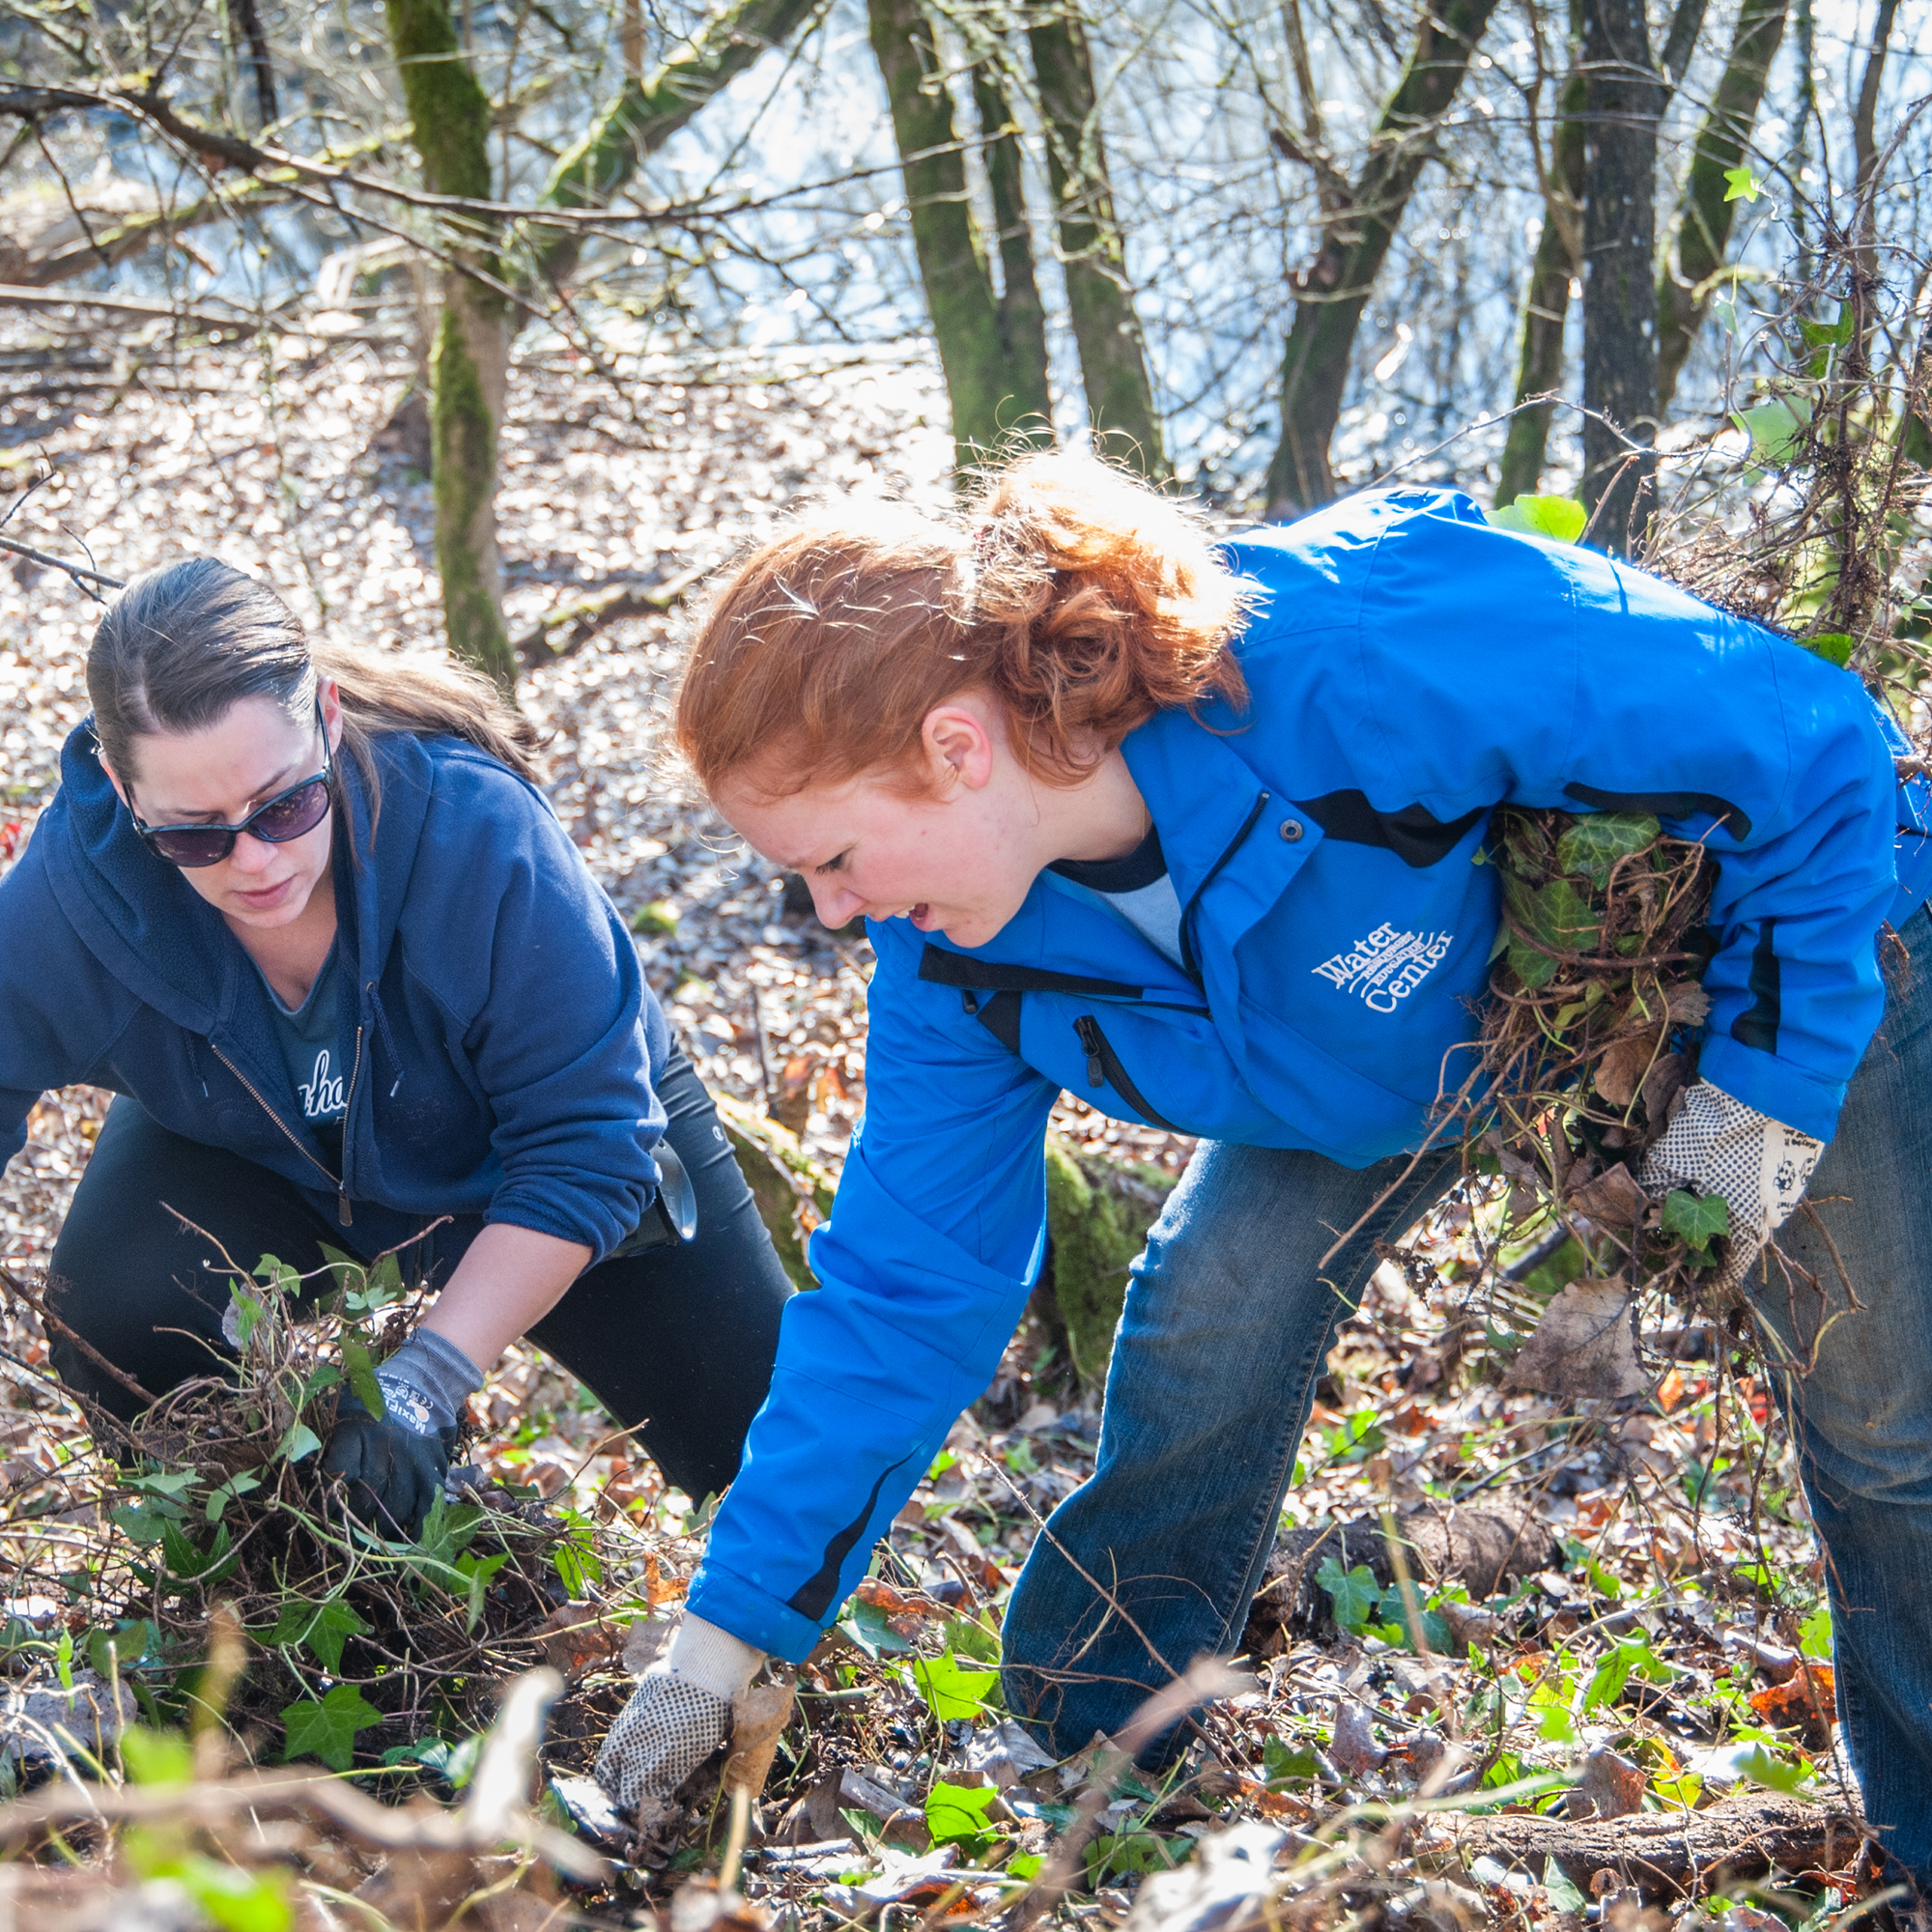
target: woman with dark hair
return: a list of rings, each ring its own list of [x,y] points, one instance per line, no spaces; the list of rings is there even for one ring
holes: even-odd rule
[[[358,1515],[412,1535],[444,1478],[458,1414],[504,1346],[526,1333],[583,1380],[677,1485],[696,1498],[725,1489],[765,1389],[788,1285],[703,1088],[673,1041],[621,921],[532,781],[532,731],[479,676],[310,641],[275,593],[217,560],[197,557],[133,582],[101,621],[86,666],[94,715],[68,738],[59,791],[0,891],[0,1150],[11,1158],[42,1091],[86,1081],[117,1094],[51,1258],[52,1306],[69,1330],[51,1343],[64,1380],[124,1420],[141,1406],[102,1359],[156,1396],[215,1366],[227,1298],[212,1240],[245,1266],[267,1251],[304,1274],[325,1266],[325,1243],[366,1259],[399,1246],[440,1291],[413,1337],[378,1368],[384,1418],[347,1399],[325,1463],[349,1480]]]
[[[1900,789],[1889,728],[1856,679],[1776,636],[1595,553],[1492,529],[1469,497],[1428,489],[1368,495],[1218,545],[1177,504],[1087,458],[1023,460],[958,518],[867,506],[798,525],[734,571],[696,638],[679,705],[679,739],[723,814],[755,849],[804,874],[828,923],[865,915],[879,960],[867,993],[867,1113],[811,1256],[820,1290],[795,1304],[741,1476],[720,1509],[688,1602],[745,1677],[763,1655],[808,1656],[964,1407],[988,1384],[1039,1267],[1046,1227],[1042,1130],[1063,1088],[1112,1116],[1197,1135],[1199,1146],[1129,1273],[1093,1478],[1059,1504],[1033,1547],[1003,1621],[1006,1702],[1059,1754],[1082,1749],[1201,1655],[1237,1649],[1330,1338],[1379,1260],[1461,1174],[1442,1102],[1468,1075],[1501,915],[1496,867],[1480,862],[1496,806],[1648,814],[1717,861],[1698,1075],[1637,1179],[1726,1202],[1729,1278],[1753,1290],[1769,1354],[1781,1361],[1813,1519],[1829,1548],[1840,1704],[1870,1817],[1908,1870],[1932,1874],[1932,978],[1920,966],[1888,1007],[1876,944],[1889,919],[1914,953],[1927,948],[1923,781]],[[672,1789],[727,1721],[670,1666],[648,1678],[612,1731],[602,1773],[623,1803]],[[1753,1265],[1817,1166],[1813,1211],[1787,1226],[1782,1264]]]

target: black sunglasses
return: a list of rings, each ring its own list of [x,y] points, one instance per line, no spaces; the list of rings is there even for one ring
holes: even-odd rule
[[[193,869],[217,864],[231,856],[237,838],[244,832],[263,841],[277,844],[293,841],[317,828],[329,811],[331,800],[330,762],[325,725],[323,770],[271,797],[237,825],[194,824],[150,827],[133,810],[131,786],[128,794],[135,830],[152,852],[179,867]],[[324,724],[318,706],[318,725]]]

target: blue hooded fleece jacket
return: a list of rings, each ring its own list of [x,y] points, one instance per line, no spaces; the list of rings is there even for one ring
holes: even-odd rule
[[[1314,1151],[1354,1169],[1425,1143],[1435,1102],[1466,1079],[1500,911],[1496,868],[1476,861],[1496,805],[1649,812],[1718,857],[1702,1076],[1768,1116],[1826,1139],[1883,1007],[1875,936],[1923,890],[1927,787],[1896,785],[1893,734],[1856,678],[1772,634],[1594,553],[1494,530],[1467,497],[1422,490],[1356,499],[1229,546],[1256,599],[1238,652],[1250,705],[1160,712],[1122,742],[1183,907],[1181,967],[1049,871],[994,940],[966,952],[895,921],[872,925],[867,1114],[810,1259],[821,1288],[787,1304],[775,1378],[690,1595],[696,1613],[785,1659],[807,1655],[963,1409],[990,1381],[1040,1263],[1045,1228],[1042,1130],[1062,1088],[1115,1116],[1238,1144]]]
[[[219,915],[141,842],[99,764],[90,720],[67,739],[60,788],[0,889],[0,1159],[22,1148],[25,1118],[43,1091],[84,1081],[135,1096],[160,1124],[186,1138],[232,1151],[295,1182],[351,1249],[368,1257],[408,1240],[440,1214],[480,1215],[586,1245],[599,1260],[639,1224],[659,1183],[652,1151],[667,1119],[652,1087],[668,1050],[668,1032],[621,921],[538,791],[479,750],[456,738],[384,734],[373,743],[382,797],[372,833],[368,797],[354,760],[339,759],[335,889],[356,1040],[339,1174],[304,1122],[279,1049],[267,987]]]

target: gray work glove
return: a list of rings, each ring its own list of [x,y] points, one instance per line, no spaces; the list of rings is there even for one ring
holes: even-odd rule
[[[595,1764],[595,1778],[622,1813],[633,1813],[643,1799],[668,1800],[731,1734],[733,1700],[745,1693],[765,1654],[716,1626],[687,1613],[665,1658],[644,1675],[637,1691],[612,1725]]]
[[[483,1384],[484,1377],[462,1350],[432,1330],[420,1329],[374,1371],[386,1413],[379,1421],[350,1390],[339,1397],[337,1418],[322,1461],[323,1471],[347,1481],[350,1511],[383,1535],[416,1541],[436,1496],[442,1492],[460,1413],[469,1394]]]
[[[1723,1198],[1729,1213],[1729,1251],[1717,1284],[1721,1290],[1741,1286],[1767,1241],[1798,1207],[1825,1144],[1788,1127],[1738,1100],[1704,1079],[1688,1089],[1682,1108],[1640,1165],[1638,1180],[1653,1200],[1679,1189]]]

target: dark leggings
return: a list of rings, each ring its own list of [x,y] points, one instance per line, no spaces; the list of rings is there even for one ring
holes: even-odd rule
[[[590,1388],[620,1425],[631,1428],[669,1483],[696,1498],[722,1492],[735,1475],[747,1429],[767,1394],[783,1304],[792,1291],[700,1081],[682,1054],[674,1052],[658,1084],[672,1145],[689,1172],[697,1198],[697,1233],[693,1242],[606,1262],[585,1271],[528,1336]],[[182,1138],[159,1126],[135,1099],[114,1100],[52,1256],[53,1305],[63,1321],[155,1396],[216,1367],[209,1348],[233,1360],[220,1333],[228,1278],[209,1241],[183,1229],[172,1208],[214,1237],[242,1268],[270,1253],[304,1275],[325,1265],[322,1244],[344,1250],[346,1234],[310,1207],[292,1182],[232,1152]],[[142,1405],[62,1334],[51,1337],[52,1359],[64,1381],[127,1421]],[[472,1215],[434,1235],[433,1279],[443,1282],[483,1223]]]

